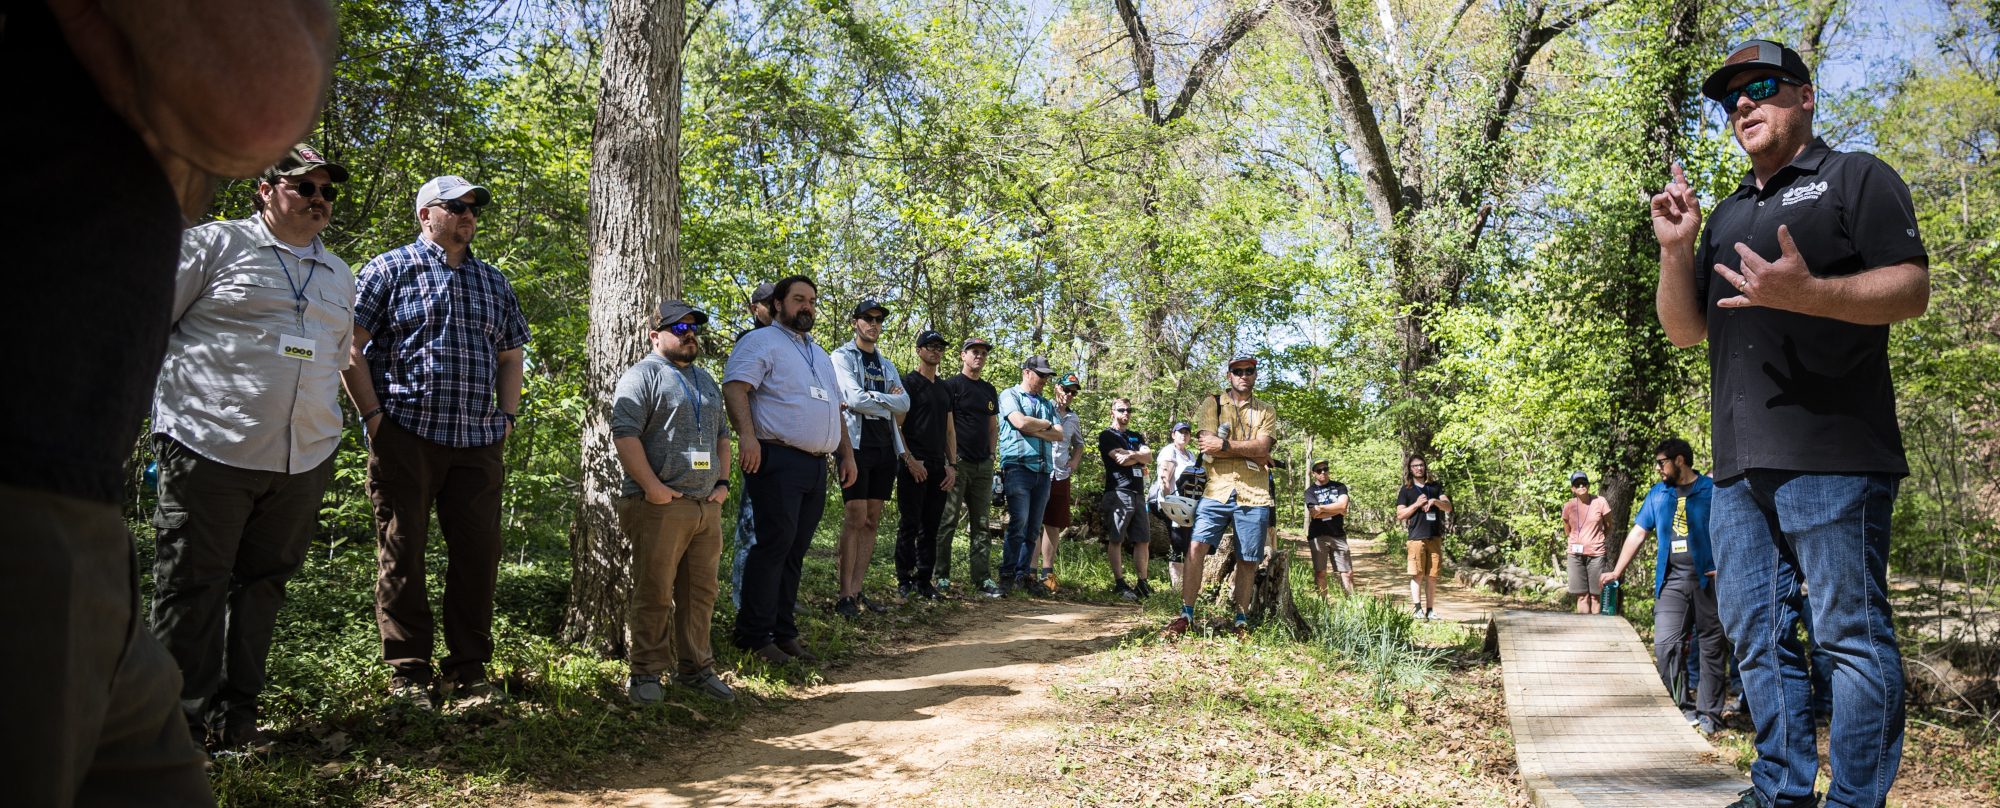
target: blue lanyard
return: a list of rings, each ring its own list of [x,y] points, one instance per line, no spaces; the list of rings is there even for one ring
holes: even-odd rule
[[[813,377],[815,384],[817,380],[815,360],[809,347],[805,347],[795,343],[793,346],[802,356],[807,363],[809,371]],[[800,341],[810,341],[804,335],[797,332],[793,332],[787,329],[787,333],[798,334]]]
[[[691,397],[695,403],[694,414],[697,430],[697,441],[702,436],[701,419],[701,410],[703,406],[703,400],[699,392],[698,387],[690,388],[684,376],[677,367],[672,367],[670,362],[670,369],[683,387],[684,395]]]
[[[309,290],[311,280],[316,272],[318,264],[314,263],[308,267],[308,274],[303,285],[294,285],[293,278],[280,252],[276,247],[271,246],[274,257],[278,259],[287,279],[288,287],[292,292],[295,302],[295,313],[299,316],[301,325],[304,325],[305,291]],[[302,264],[309,263],[301,259]]]

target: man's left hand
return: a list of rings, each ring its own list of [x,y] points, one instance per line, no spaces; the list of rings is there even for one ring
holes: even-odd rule
[[[715,487],[706,501],[719,504],[723,503],[727,500],[729,491],[727,487]]]
[[[1811,275],[1786,226],[1780,224],[1777,233],[1781,254],[1777,261],[1767,261],[1745,244],[1738,242],[1734,247],[1741,257],[1740,272],[1731,270],[1719,263],[1715,267],[1717,273],[1739,290],[1739,295],[1718,301],[1717,305],[1727,308],[1760,306],[1791,311],[1806,312],[1812,306],[1817,280]]]

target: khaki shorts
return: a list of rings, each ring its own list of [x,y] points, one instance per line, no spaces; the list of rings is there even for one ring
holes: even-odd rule
[[[1330,561],[1337,573],[1352,573],[1351,557],[1347,539],[1344,535],[1338,536],[1321,535],[1308,537],[1315,572],[1325,572]]]
[[[1442,542],[1440,538],[1407,541],[1408,573],[1413,576],[1441,576],[1443,563]]]
[[[1597,596],[1600,588],[1599,582],[1606,567],[1604,555],[1589,556],[1572,553],[1567,556],[1566,568],[1568,576],[1568,594]]]

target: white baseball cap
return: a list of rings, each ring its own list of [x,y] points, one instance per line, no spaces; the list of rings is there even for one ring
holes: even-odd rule
[[[421,187],[415,198],[415,208],[420,209],[440,199],[457,199],[469,192],[475,194],[475,204],[485,205],[491,202],[491,193],[481,186],[474,185],[461,177],[453,175],[446,175],[431,179]]]

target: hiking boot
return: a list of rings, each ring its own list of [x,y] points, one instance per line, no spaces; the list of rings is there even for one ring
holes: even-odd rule
[[[1170,638],[1177,638],[1187,632],[1190,627],[1190,620],[1185,616],[1179,616],[1167,625],[1163,632],[1164,635]]]
[[[1051,574],[1039,582],[1041,588],[1041,592],[1049,596],[1053,596],[1059,593],[1059,588],[1056,576]]]
[[[788,638],[774,642],[775,647],[788,656],[804,662],[815,662],[819,659],[803,647],[797,638]]]
[[[1738,799],[1724,808],[1765,808],[1765,804],[1760,801],[1754,787],[1739,792]]]
[[[1116,580],[1112,593],[1123,600],[1130,601],[1137,601],[1140,597],[1136,591],[1135,591],[1122,580]]]
[[[1720,732],[1722,728],[1711,716],[1699,716],[1696,726],[1697,731],[1705,737],[1711,737]]]
[[[891,611],[889,607],[878,605],[869,600],[864,593],[858,593],[855,597],[856,602],[861,606],[872,612],[879,614],[885,614]]]
[[[428,683],[422,683],[403,677],[395,677],[390,680],[389,693],[391,698],[410,701],[415,708],[428,712],[435,709],[433,689]]]
[[[834,607],[835,613],[849,620],[857,620],[860,616],[860,608],[853,596],[839,598]]]
[[[773,643],[764,646],[751,652],[752,656],[773,665],[783,665],[791,662],[793,658]]]
[[[1136,583],[1133,589],[1140,599],[1149,599],[1155,593],[1145,579],[1140,579]]]
[[[917,585],[916,590],[916,595],[926,600],[936,601],[944,599],[944,595],[936,588],[928,582],[922,582]]]
[[[737,696],[729,686],[714,674],[713,667],[709,666],[691,674],[675,674],[671,677],[674,684],[694,690],[721,702],[733,702]]]
[[[1233,623],[1230,630],[1234,639],[1240,642],[1249,640],[1250,630],[1246,622],[1238,621]]]
[[[642,706],[659,703],[664,700],[664,690],[661,684],[661,677],[656,674],[635,674],[628,679],[628,699],[631,703]]]
[[[953,582],[948,578],[941,577],[936,579],[933,585],[934,589],[942,596],[949,596]]]
[[[467,683],[459,684],[452,690],[452,698],[471,706],[506,703],[509,699],[505,691],[487,679],[481,678]]]
[[[980,594],[990,598],[1000,598],[1005,597],[1006,593],[994,580],[988,579],[979,588]]]

